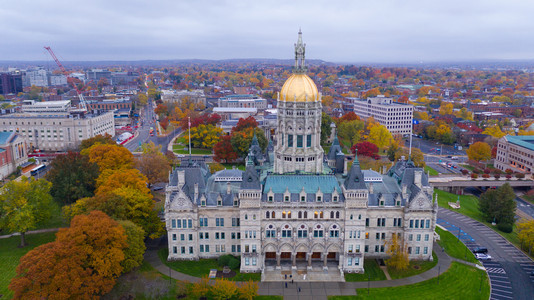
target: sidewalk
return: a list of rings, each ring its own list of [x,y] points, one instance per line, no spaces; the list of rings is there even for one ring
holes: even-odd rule
[[[59,228],[47,228],[49,229],[44,229],[34,230],[26,232],[26,235],[31,234],[43,233],[48,232],[55,232],[59,230]],[[5,235],[1,235],[0,238],[1,239],[9,238],[15,236],[19,236],[21,235],[20,232],[16,232],[11,234]]]
[[[447,271],[450,266],[453,259],[447,255],[436,242],[433,248],[438,258],[438,262],[435,267],[421,274],[409,277],[399,279],[367,282],[368,281],[358,282],[300,282],[291,284],[289,280],[286,287],[286,282],[282,281],[276,282],[259,282],[258,295],[279,295],[291,299],[327,299],[327,295],[356,295],[356,288],[373,288],[392,287],[408,285],[428,280],[433,278]],[[199,278],[184,274],[171,269],[162,263],[157,255],[157,249],[148,249],[145,255],[145,259],[158,271],[177,280],[184,280],[192,282],[197,282]],[[471,263],[459,261],[469,265],[476,265]]]

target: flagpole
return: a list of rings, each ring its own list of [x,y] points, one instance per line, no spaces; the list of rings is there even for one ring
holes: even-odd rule
[[[191,123],[190,122],[190,117],[188,117],[188,124],[189,140],[189,155],[191,160],[191,144],[190,131],[190,127]]]
[[[414,121],[413,118],[413,114],[412,116],[411,125],[410,130],[411,128],[410,132],[409,147],[409,159],[411,160],[412,143],[413,129],[413,125]]]

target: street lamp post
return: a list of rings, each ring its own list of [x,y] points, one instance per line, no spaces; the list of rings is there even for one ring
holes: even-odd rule
[[[368,296],[370,292],[370,274],[368,274]]]
[[[439,282],[440,270],[440,266],[438,266],[438,270],[437,283],[439,286]]]

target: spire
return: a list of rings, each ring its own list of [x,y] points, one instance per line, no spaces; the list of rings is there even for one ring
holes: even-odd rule
[[[355,156],[353,162],[353,166],[356,165],[360,166],[358,165],[360,165],[358,159],[357,154],[358,150],[359,149],[355,148]]]
[[[255,132],[253,129],[253,138],[251,143],[251,147],[253,145],[259,145],[259,143]]]
[[[295,64],[293,72],[297,74],[301,74],[306,72],[305,59],[305,48],[306,44],[302,42],[302,33],[299,27],[298,38],[297,43],[295,43]]]
[[[335,135],[334,138],[332,145],[332,146],[336,145],[340,145],[339,142],[337,135]]]

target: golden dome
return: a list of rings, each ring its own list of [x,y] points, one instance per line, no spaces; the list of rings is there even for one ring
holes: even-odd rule
[[[319,93],[317,88],[315,84],[312,79],[305,74],[292,74],[286,81],[283,86],[280,92],[280,101],[284,101],[291,102],[295,101],[298,102],[314,102],[319,101]]]

